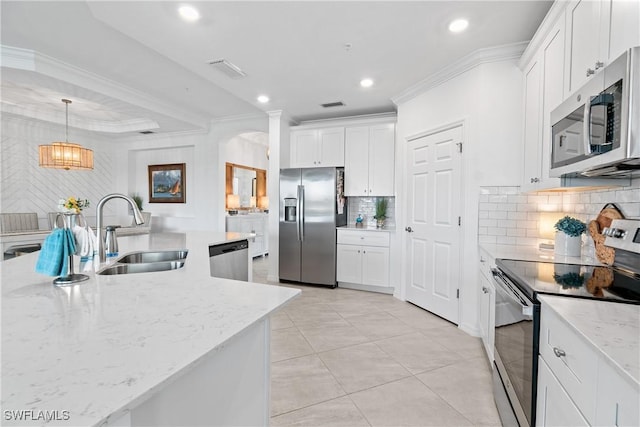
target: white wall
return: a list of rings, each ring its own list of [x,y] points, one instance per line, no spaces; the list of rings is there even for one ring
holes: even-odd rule
[[[128,194],[138,193],[144,198],[143,209],[153,214],[152,231],[207,230],[224,231],[225,162],[226,150],[229,141],[241,133],[267,130],[267,115],[261,115],[234,120],[213,121],[209,130],[185,133],[141,135],[122,139],[119,143],[116,165],[118,185]],[[186,163],[186,203],[149,203],[148,165],[166,163]],[[235,159],[239,163],[243,162],[239,154]]]
[[[4,114],[2,114],[2,139],[0,147],[0,211],[7,213],[37,212],[39,219],[40,230],[49,228],[47,213],[57,211],[58,200],[73,196],[90,200],[90,207],[83,212],[91,224],[95,224],[95,208],[99,200],[105,195],[119,190],[113,181],[116,171],[114,156],[115,146],[112,138],[99,133],[84,131],[73,128],[69,128],[69,140],[94,151],[94,169],[89,171],[69,170],[42,168],[38,165],[38,145],[65,140],[65,127],[61,125]],[[114,203],[105,206],[105,219],[123,213],[126,217],[126,207]]]
[[[397,244],[404,249],[392,255],[392,266],[401,270],[391,274],[402,277],[403,288],[395,294],[404,300],[407,280],[406,267],[401,261],[407,259],[406,235],[403,231],[407,213],[404,205],[406,182],[405,172],[406,141],[412,136],[460,121],[464,126],[463,180],[463,251],[461,269],[459,327],[472,334],[479,335],[478,322],[478,290],[476,269],[462,267],[466,265],[475,265],[477,254],[478,195],[480,186],[497,185],[519,185],[521,173],[522,107],[522,74],[515,59],[479,65],[460,75],[411,99],[398,104],[398,114],[396,140],[396,178],[398,199],[397,212]]]

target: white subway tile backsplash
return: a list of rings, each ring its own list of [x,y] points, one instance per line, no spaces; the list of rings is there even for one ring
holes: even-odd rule
[[[509,186],[511,187],[504,186],[506,187],[499,187],[499,191],[498,192],[499,194],[512,195],[516,195],[520,193],[520,191],[519,187],[515,186]]]
[[[506,234],[506,229],[501,227],[488,227],[488,229],[487,231],[489,235],[498,236],[505,236]]]
[[[631,186],[622,188],[598,190],[586,192],[551,192],[543,194],[519,194],[519,187],[483,187],[481,190],[478,216],[479,220],[479,240],[484,243],[516,244],[521,245],[537,245],[541,240],[539,235],[538,226],[541,212],[562,212],[586,222],[596,218],[600,211],[607,203],[612,202],[616,204],[627,218],[640,218],[640,179],[634,179]]]
[[[493,219],[480,219],[478,225],[481,227],[497,227],[497,220]]]
[[[480,210],[489,211],[496,211],[498,208],[498,204],[494,203],[479,203],[479,206]]]
[[[525,211],[526,212],[508,212],[508,219],[519,220],[526,220],[528,215],[529,214]]]
[[[507,203],[508,196],[506,195],[492,195],[490,196],[489,197],[489,202],[492,203],[496,203],[503,204]]]
[[[478,239],[479,243],[494,244],[496,244],[496,236],[480,235],[482,236],[478,236]]]
[[[489,218],[494,219],[507,219],[507,212],[505,211],[490,211],[489,214]]]

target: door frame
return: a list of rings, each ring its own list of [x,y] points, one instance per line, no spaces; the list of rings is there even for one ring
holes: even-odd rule
[[[461,127],[462,142],[464,147],[468,140],[467,135],[467,119],[464,118],[406,136],[402,138],[403,142],[398,162],[401,162],[397,170],[403,171],[401,176],[403,200],[401,204],[402,208],[402,221],[398,230],[402,235],[400,240],[401,248],[401,288],[398,296],[401,300],[406,301],[406,297],[409,277],[408,270],[409,266],[408,247],[408,236],[404,228],[407,221],[408,213],[406,208],[408,183],[407,182],[407,175],[404,171],[404,164],[406,161],[407,149],[408,143],[414,140],[452,129],[457,127]],[[465,211],[465,160],[463,156],[461,160],[460,183],[460,215],[463,216]],[[464,218],[463,223],[459,230],[460,245],[459,249],[460,263],[458,267],[459,271],[459,281],[464,278],[462,266],[465,264],[464,249],[465,245]],[[458,297],[458,328],[461,324],[460,317],[462,296],[462,291],[459,299]],[[462,290],[464,288],[460,282],[458,289]]]

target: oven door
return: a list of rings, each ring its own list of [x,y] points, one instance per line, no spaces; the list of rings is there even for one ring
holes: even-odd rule
[[[504,390],[496,390],[496,404],[499,410],[504,425],[513,425],[514,414],[519,426],[533,426],[535,422],[536,383],[539,325],[539,314],[540,306],[532,301],[507,277],[500,270],[492,269],[496,290],[495,327],[495,358],[496,370]],[[500,395],[506,393],[513,412],[509,414],[504,412],[504,408],[509,406],[498,401]]]

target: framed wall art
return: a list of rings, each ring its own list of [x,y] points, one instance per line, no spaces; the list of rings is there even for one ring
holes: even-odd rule
[[[148,165],[149,191],[149,203],[185,203],[185,192],[186,188],[185,175],[185,163],[177,164]]]

